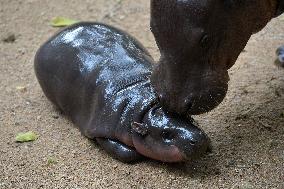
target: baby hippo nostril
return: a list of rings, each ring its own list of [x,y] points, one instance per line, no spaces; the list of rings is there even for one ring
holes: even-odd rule
[[[195,145],[196,143],[196,141],[191,140],[188,142],[192,145]]]

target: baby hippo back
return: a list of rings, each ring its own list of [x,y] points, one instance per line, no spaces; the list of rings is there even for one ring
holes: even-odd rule
[[[115,131],[124,132],[129,132],[129,125],[134,121],[141,121],[143,115],[153,103],[156,99],[155,94],[149,82],[149,78],[151,74],[153,60],[145,49],[134,39],[124,32],[106,25],[94,23],[82,23],[72,26],[62,31],[53,37],[38,50],[35,59],[35,70],[40,84],[46,96],[66,114],[71,117],[71,120],[77,125],[84,134],[91,138],[98,137],[109,137],[116,135]]]

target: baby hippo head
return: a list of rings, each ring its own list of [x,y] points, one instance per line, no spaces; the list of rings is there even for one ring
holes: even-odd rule
[[[164,112],[162,108],[158,107],[156,108],[152,108],[145,116],[142,124],[138,123],[133,123],[132,126],[133,133],[132,137],[134,146],[139,153],[147,157],[164,162],[176,162],[189,161],[197,158],[204,154],[209,147],[210,141],[206,134],[200,129],[196,125],[193,120],[180,117],[176,115],[170,115]]]

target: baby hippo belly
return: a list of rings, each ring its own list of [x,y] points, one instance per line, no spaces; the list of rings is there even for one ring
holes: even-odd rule
[[[48,99],[61,109],[70,118],[83,134],[89,138],[94,139],[112,156],[124,162],[133,162],[145,156],[165,162],[173,162],[189,160],[199,157],[204,153],[209,145],[209,140],[205,133],[195,125],[191,119],[170,115],[161,108],[149,80],[152,70],[153,59],[141,44],[128,34],[118,29],[106,25],[94,23],[78,23],[63,30],[51,38],[39,48],[35,57],[35,70],[38,81]]]
[[[157,99],[148,79],[133,83],[124,87],[124,88],[118,90],[116,94],[112,95],[108,98],[103,98],[99,101],[93,100],[94,106],[93,111],[89,113],[89,120],[87,125],[81,127],[81,131],[89,138],[98,138],[96,137],[110,138],[118,140],[129,146],[133,146],[132,139],[132,135],[131,124],[135,122],[142,122],[145,115],[153,106],[157,104]]]

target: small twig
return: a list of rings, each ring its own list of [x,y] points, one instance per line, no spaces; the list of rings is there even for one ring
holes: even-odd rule
[[[269,124],[262,122],[264,121],[259,120],[259,123],[266,129],[271,130],[272,128]]]

